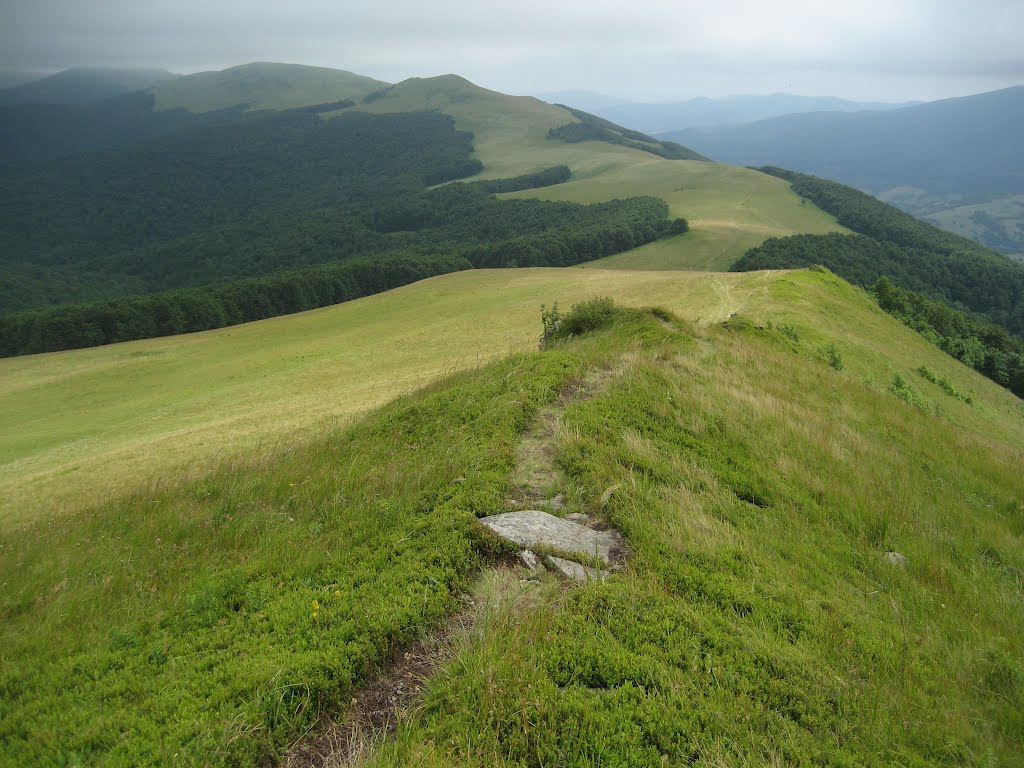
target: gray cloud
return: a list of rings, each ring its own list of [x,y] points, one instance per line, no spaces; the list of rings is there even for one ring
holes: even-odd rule
[[[577,88],[601,90],[636,98],[672,99],[703,95],[779,91],[867,98],[935,98],[1024,83],[1024,59],[1018,33],[1024,26],[1024,4],[1017,0],[833,0],[720,0],[716,3],[662,0],[525,0],[485,3],[460,0],[359,2],[307,0],[286,3],[267,0],[0,0],[0,67],[54,70],[71,66],[160,66],[183,73],[259,60],[286,61],[344,68],[390,81],[455,71],[485,86],[520,93]]]

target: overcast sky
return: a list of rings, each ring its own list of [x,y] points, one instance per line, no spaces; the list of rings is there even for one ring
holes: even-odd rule
[[[153,66],[186,73],[256,61],[282,61],[346,69],[388,81],[453,72],[501,92],[532,94],[573,89],[593,90],[638,100],[671,100],[742,93],[784,92],[886,100],[928,99],[967,94],[1024,83],[1024,0],[615,0],[360,0],[173,0],[0,0],[0,68],[54,71],[72,66]]]

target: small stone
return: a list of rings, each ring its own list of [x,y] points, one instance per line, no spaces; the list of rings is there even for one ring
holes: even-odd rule
[[[566,515],[565,519],[571,521],[576,522],[582,524],[588,524],[590,520],[590,515],[583,513],[571,513]]]
[[[903,555],[894,551],[889,551],[884,554],[886,559],[893,567],[906,568],[909,564],[908,559]]]
[[[537,555],[532,551],[528,549],[524,549],[519,552],[519,558],[523,565],[532,571],[541,570],[543,569],[543,565]]]
[[[602,581],[608,576],[607,572],[583,565],[573,561],[549,555],[545,557],[545,562],[555,570],[559,572],[568,578],[579,582]]]
[[[561,510],[565,505],[565,498],[563,494],[558,494],[549,500],[548,504],[552,509],[557,510]]]

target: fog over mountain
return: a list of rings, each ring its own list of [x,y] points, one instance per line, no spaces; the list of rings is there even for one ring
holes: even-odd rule
[[[790,0],[767,4],[753,0],[693,1],[638,0],[626,7],[610,0],[570,0],[558,3],[525,0],[474,5],[448,0],[426,4],[400,0],[363,4],[310,0],[285,5],[269,0],[181,0],[175,3],[113,0],[93,4],[67,0],[7,0],[0,29],[0,68],[58,71],[73,66],[155,67],[185,73],[226,67],[248,61],[284,61],[345,69],[389,82],[454,72],[492,89],[514,94],[580,89],[623,95],[634,101],[663,102],[741,93],[798,93],[874,101],[928,100],[997,89],[1024,81],[1024,59],[1018,33],[1024,26],[1024,5],[1017,0],[960,3],[919,0],[868,0],[830,3]]]

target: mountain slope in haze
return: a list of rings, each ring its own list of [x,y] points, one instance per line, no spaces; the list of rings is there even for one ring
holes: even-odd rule
[[[0,105],[19,104],[90,104],[124,94],[149,88],[175,80],[179,75],[157,69],[120,69],[72,68],[50,76],[0,91]]]
[[[678,102],[656,103],[618,103],[599,106],[589,110],[623,126],[648,133],[658,134],[690,128],[745,123],[789,114],[828,111],[852,112],[870,110],[889,110],[908,105],[882,102],[860,102],[831,97],[811,97],[779,93],[767,95],[739,95],[716,99],[699,98]],[[564,102],[577,107],[570,99]]]
[[[775,165],[834,179],[870,192],[899,205],[912,213],[928,216],[947,224],[956,222],[943,216],[941,212],[977,202],[986,204],[1024,193],[1024,143],[1020,138],[1020,128],[1024,123],[1024,85],[988,93],[934,102],[884,112],[795,114],[739,126],[668,132],[665,136],[720,161],[745,165]],[[1006,222],[1003,232],[1009,243],[995,237],[988,244],[1004,248],[1016,244],[1016,252],[1024,252],[1024,217]]]
[[[51,73],[43,71],[34,71],[10,69],[0,69],[0,89],[7,89],[38,81],[50,76]]]
[[[226,69],[189,75],[153,88],[156,110],[180,108],[197,113],[240,107],[252,110],[265,109],[278,110],[359,98],[387,86],[387,83],[342,70],[291,64],[256,62]]]

